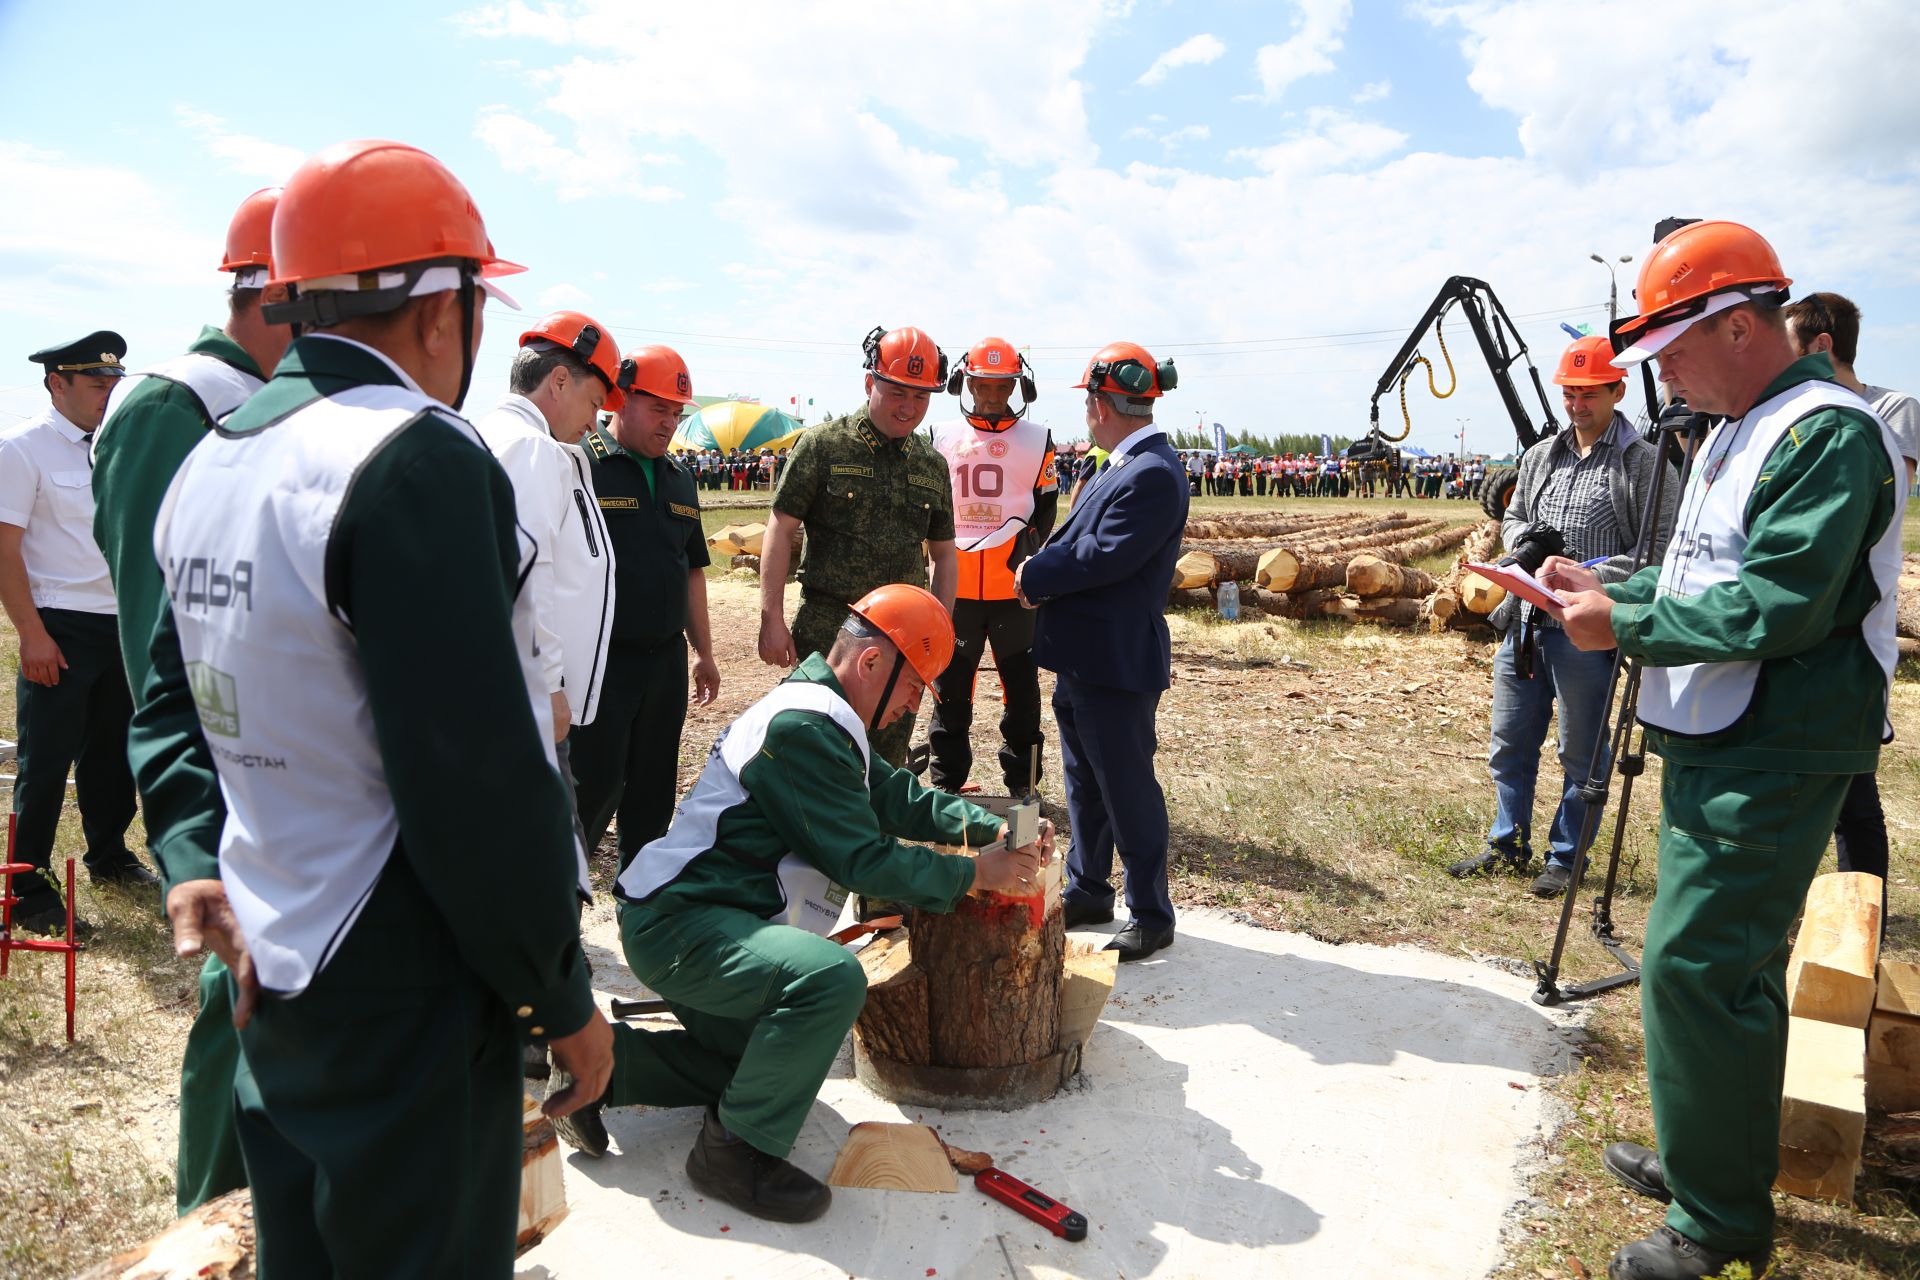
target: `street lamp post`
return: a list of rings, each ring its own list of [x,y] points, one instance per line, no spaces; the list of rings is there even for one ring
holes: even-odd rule
[[[1595,251],[1589,255],[1591,260],[1597,262],[1608,270],[1610,281],[1609,306],[1609,325],[1617,319],[1617,277],[1612,262]],[[1630,263],[1633,259],[1632,255],[1620,255],[1619,262],[1623,264]]]

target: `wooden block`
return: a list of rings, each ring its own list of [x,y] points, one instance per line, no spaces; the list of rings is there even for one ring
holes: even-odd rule
[[[1866,1097],[1868,1105],[1877,1110],[1889,1112],[1920,1110],[1920,1018],[1877,1010],[1870,1023],[1867,1036]]]
[[[1882,960],[1879,966],[1875,1009],[1920,1019],[1920,963]]]
[[[1116,979],[1119,956],[1117,951],[1098,950],[1071,942],[1065,960],[1066,973],[1062,993],[1060,1041],[1062,1047],[1076,1042],[1083,1045],[1090,1036],[1109,998]]]
[[[208,1202],[185,1216],[174,1220],[153,1238],[82,1272],[76,1280],[251,1280],[255,1276],[254,1227],[250,1192],[244,1187]]]
[[[954,1193],[957,1189],[955,1171],[940,1140],[932,1129],[924,1125],[865,1122],[854,1125],[841,1149],[827,1180],[830,1185],[933,1193],[937,1192]]]
[[[556,1134],[550,1121],[542,1114],[539,1101],[523,1094],[523,1162],[520,1192],[516,1255],[524,1254],[548,1236],[567,1216],[562,1159]]]
[[[1802,922],[1788,963],[1787,984],[1790,1013],[1796,1017],[1816,1019],[1864,1031],[1873,1009],[1880,929],[1882,882],[1877,876],[1857,871],[1816,876],[1808,892]]]
[[[879,938],[861,951],[859,957],[869,981],[867,1000],[854,1026],[867,1052],[915,1065],[925,1065],[931,1060],[926,975],[912,964],[911,948],[904,934],[896,941],[892,936]]]
[[[1780,1168],[1775,1187],[1792,1195],[1850,1202],[1860,1164],[1865,1125],[1864,1038],[1859,1031],[1828,1022],[1798,1016],[1789,1018],[1789,1039],[1781,1111]]]

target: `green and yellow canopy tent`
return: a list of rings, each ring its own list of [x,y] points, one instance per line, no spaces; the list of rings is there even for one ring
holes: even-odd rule
[[[708,404],[683,419],[669,446],[672,451],[717,450],[727,452],[735,449],[784,451],[791,446],[805,428],[804,424],[784,412],[752,401],[728,400]]]

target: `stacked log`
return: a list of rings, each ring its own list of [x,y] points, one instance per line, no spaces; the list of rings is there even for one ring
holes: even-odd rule
[[[1261,560],[1260,568],[1266,577],[1256,576],[1257,584],[1275,590],[1292,592],[1345,583],[1348,564],[1359,551],[1350,548],[1328,551],[1313,551],[1283,547]],[[1441,529],[1405,540],[1367,548],[1367,554],[1389,563],[1404,564],[1430,556],[1460,544],[1472,532],[1467,525]]]
[[[1371,553],[1361,553],[1347,563],[1346,584],[1350,593],[1365,599],[1384,597],[1425,597],[1434,591],[1437,585],[1432,576],[1419,569],[1385,560]]]
[[[1272,512],[1262,512],[1190,518],[1183,533],[1186,540],[1285,536],[1306,531],[1351,525],[1378,518],[1362,513],[1300,515]],[[1405,518],[1405,511],[1390,512],[1388,518]]]

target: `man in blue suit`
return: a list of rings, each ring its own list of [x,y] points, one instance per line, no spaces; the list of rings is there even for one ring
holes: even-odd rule
[[[1167,878],[1169,831],[1165,800],[1154,770],[1156,704],[1170,683],[1170,639],[1163,615],[1188,512],[1189,488],[1184,467],[1152,417],[1154,401],[1177,384],[1173,361],[1159,363],[1136,343],[1113,343],[1096,353],[1077,387],[1086,389],[1086,422],[1095,444],[1109,451],[1108,463],[1084,485],[1067,518],[1044,547],[1018,567],[1016,583],[1022,602],[1039,610],[1033,653],[1038,664],[1058,675],[1053,698],[1073,832],[1064,910],[1070,928],[1114,919],[1111,868],[1116,849],[1123,865],[1130,921],[1108,946],[1124,961],[1139,960],[1173,943],[1174,919]]]

